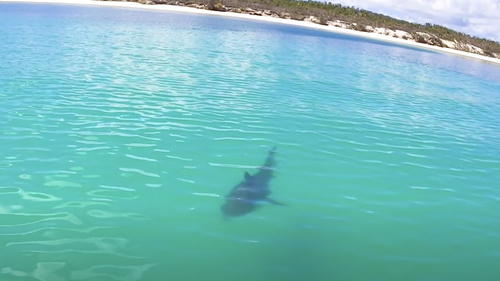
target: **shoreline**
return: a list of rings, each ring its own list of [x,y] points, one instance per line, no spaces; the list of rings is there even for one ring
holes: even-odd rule
[[[162,4],[154,5],[147,5],[136,2],[109,1],[89,0],[0,0],[0,3],[27,3],[81,5],[99,6],[140,9],[149,10],[178,12],[229,17],[236,18],[283,24],[315,29],[335,33],[348,35],[409,46],[446,53],[479,60],[486,62],[491,62],[500,65],[500,59],[464,51],[460,51],[455,49],[440,47],[394,37],[384,34],[364,32],[336,26],[326,26],[311,22],[289,19],[277,18],[269,16],[263,16],[237,13],[226,11],[226,12],[200,9],[191,7]]]

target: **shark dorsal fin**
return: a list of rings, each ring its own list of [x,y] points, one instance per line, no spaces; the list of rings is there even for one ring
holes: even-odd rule
[[[246,171],[245,170],[244,176],[245,180],[249,180],[251,178],[250,174]]]

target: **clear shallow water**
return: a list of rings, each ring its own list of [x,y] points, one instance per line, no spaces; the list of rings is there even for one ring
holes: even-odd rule
[[[0,280],[316,280],[498,280],[500,273],[500,192],[498,186],[500,171],[500,68],[485,62],[306,29],[242,20],[184,14],[90,7],[1,3],[0,12]],[[230,221],[222,220],[219,208],[230,189],[264,160],[268,149],[278,144],[276,177],[271,183],[272,197],[290,206],[284,207],[266,205],[250,215]]]

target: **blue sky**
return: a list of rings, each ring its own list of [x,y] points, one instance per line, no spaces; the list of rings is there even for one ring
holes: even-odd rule
[[[345,6],[353,6],[379,13],[403,20],[420,23],[424,23],[428,22],[445,26],[451,29],[472,35],[493,40],[500,42],[500,10],[500,0],[396,0],[329,0],[333,3],[339,3]]]

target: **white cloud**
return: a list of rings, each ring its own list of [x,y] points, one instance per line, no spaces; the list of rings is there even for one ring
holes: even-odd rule
[[[407,1],[397,0],[329,0],[333,3],[339,3],[345,6],[353,6],[378,13],[384,14],[395,18],[418,23],[424,23],[428,22],[445,26],[451,29],[475,36],[495,40],[500,42],[500,31],[498,28],[500,25],[500,0],[411,0]]]

